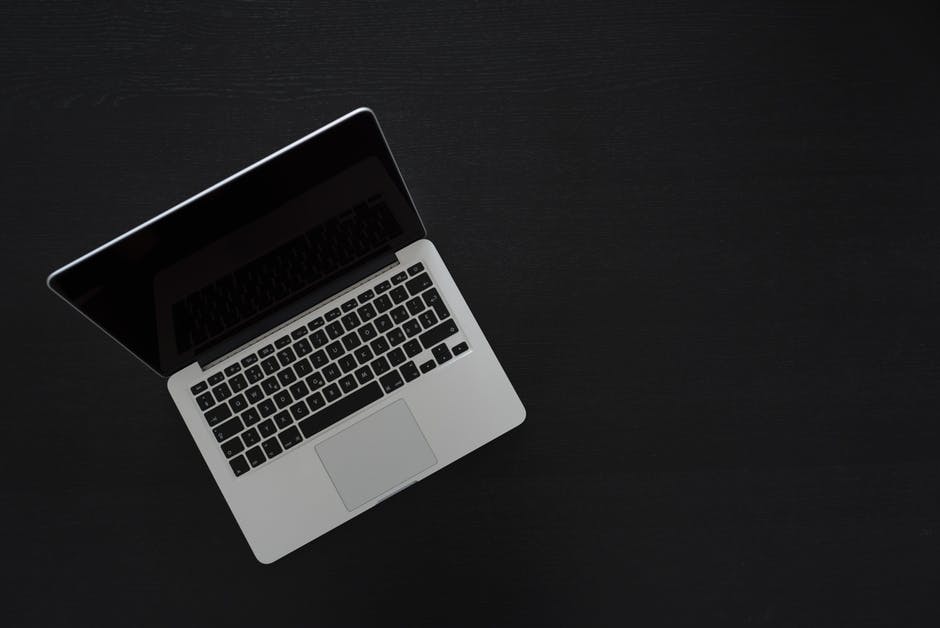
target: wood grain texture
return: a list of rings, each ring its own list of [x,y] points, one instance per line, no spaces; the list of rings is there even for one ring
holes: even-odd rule
[[[5,624],[32,625],[935,625],[938,619],[940,388],[940,236],[940,83],[936,9],[892,4],[873,12],[848,4],[670,1],[638,3],[17,2],[0,4],[0,191],[0,250],[7,293],[0,318],[12,335],[4,368],[3,523],[7,543],[2,580]],[[376,109],[428,228],[527,407],[528,421],[518,429],[271,567],[256,565],[159,380],[47,292],[43,280],[53,268],[360,104]]]

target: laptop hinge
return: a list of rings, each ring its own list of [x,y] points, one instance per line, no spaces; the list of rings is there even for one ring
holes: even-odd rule
[[[360,264],[354,269],[347,272],[341,277],[327,283],[293,302],[282,307],[272,314],[249,326],[227,339],[216,344],[197,355],[197,362],[204,372],[208,370],[249,346],[258,342],[264,338],[273,335],[329,301],[339,298],[400,263],[394,253],[386,253]]]

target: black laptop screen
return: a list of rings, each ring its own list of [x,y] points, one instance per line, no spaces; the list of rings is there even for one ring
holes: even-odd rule
[[[166,376],[200,358],[239,346],[388,262],[396,250],[424,236],[424,230],[372,113],[362,110],[148,223],[52,274],[48,285],[155,370]]]

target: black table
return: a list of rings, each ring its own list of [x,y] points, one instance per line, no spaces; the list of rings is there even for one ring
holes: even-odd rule
[[[146,625],[934,625],[938,618],[940,387],[940,207],[940,82],[936,10],[885,5],[876,10],[755,3],[467,4],[158,3],[6,3],[0,6],[3,228],[5,359],[3,369],[3,613],[5,625]],[[359,104],[376,109],[431,234],[529,410],[523,426],[271,567],[256,564],[159,379],[44,289],[47,272]]]

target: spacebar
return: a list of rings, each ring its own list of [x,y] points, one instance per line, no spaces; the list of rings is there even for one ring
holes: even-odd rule
[[[309,437],[352,414],[382,397],[383,393],[381,388],[377,382],[372,382],[365,386],[335,402],[319,412],[308,417],[299,423],[300,428],[303,433],[304,437]]]

